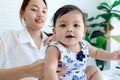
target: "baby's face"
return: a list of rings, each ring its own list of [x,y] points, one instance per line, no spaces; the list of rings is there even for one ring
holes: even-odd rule
[[[68,46],[69,45],[73,45],[78,44],[83,37],[86,31],[85,27],[84,26],[83,17],[81,13],[77,11],[73,11],[69,12],[61,16],[61,17],[57,19],[56,24],[54,29],[55,37],[56,35],[56,40],[61,43]]]

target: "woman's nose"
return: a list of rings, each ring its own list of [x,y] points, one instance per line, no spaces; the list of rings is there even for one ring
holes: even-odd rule
[[[38,17],[42,17],[43,15],[43,14],[40,10],[38,13]]]

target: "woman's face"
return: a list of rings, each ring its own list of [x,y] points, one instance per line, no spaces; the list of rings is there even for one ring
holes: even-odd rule
[[[47,16],[47,8],[44,2],[42,1],[44,0],[30,0],[24,12],[23,13],[23,17],[25,21],[26,25],[27,28],[31,30],[39,30],[44,26]]]

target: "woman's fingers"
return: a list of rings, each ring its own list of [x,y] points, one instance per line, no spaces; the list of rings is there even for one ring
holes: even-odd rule
[[[44,74],[43,75],[44,70],[43,72],[44,66],[44,60],[39,60],[29,65],[28,66],[28,70],[26,72],[30,75],[37,78],[42,78]]]
[[[57,71],[56,71],[58,75],[58,76],[62,76],[65,75],[65,74],[67,67],[58,67]]]
[[[47,45],[49,42],[54,41],[54,35],[51,35],[53,36],[49,36],[45,41],[44,39],[44,45]]]

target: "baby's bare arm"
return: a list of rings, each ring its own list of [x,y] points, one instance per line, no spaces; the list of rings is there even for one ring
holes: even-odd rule
[[[96,48],[87,42],[88,47],[89,51],[89,55],[94,58],[96,59],[103,60],[120,60],[120,50],[115,51],[111,52],[109,52],[109,51]]]

